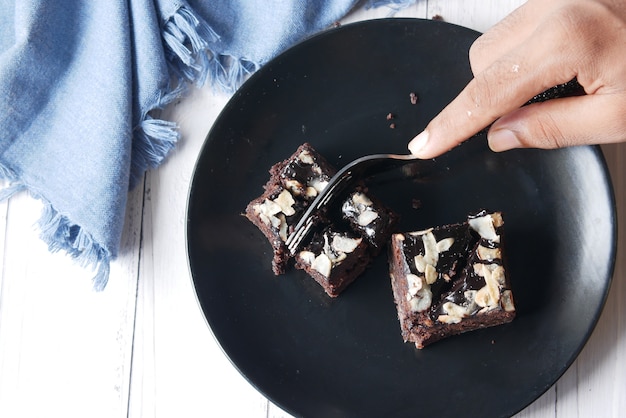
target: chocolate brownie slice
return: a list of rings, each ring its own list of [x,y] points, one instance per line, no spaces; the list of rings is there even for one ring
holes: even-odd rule
[[[320,284],[329,296],[336,297],[366,269],[372,258],[368,243],[362,237],[347,231],[338,231],[331,225],[321,231],[315,233],[310,243],[302,250],[296,254],[296,267],[305,271]]]
[[[361,184],[353,190],[338,207],[331,206],[328,210],[317,215],[310,239],[295,256],[295,267],[304,270],[322,286],[328,295],[335,297],[359,276],[387,243],[397,222],[395,213],[370,194]],[[285,243],[294,226],[311,203],[337,171],[306,142],[288,159],[270,168],[270,180],[265,184],[265,193],[248,204],[246,215],[265,235],[272,245],[274,254],[272,265],[275,275],[284,272],[291,257]]]
[[[332,166],[307,143],[298,148],[289,158],[272,166],[269,171],[270,178],[265,185],[263,194],[249,203],[245,212],[246,217],[262,231],[272,246],[274,254],[272,264],[273,272],[277,275],[284,273],[290,256],[285,244],[291,228],[297,223],[303,213],[317,195],[326,185],[328,181],[336,171]]]
[[[449,336],[477,329],[510,322],[516,314],[509,281],[503,261],[502,235],[504,224],[501,212],[488,213],[483,211],[470,217],[464,223],[432,228],[422,231],[397,234],[392,235],[390,254],[390,273],[392,287],[403,339],[414,343],[420,349],[427,345]]]
[[[343,203],[341,208],[343,216],[350,224],[351,228],[362,236],[370,245],[370,250],[375,257],[386,244],[391,234],[391,229],[397,224],[398,218],[396,214],[379,200],[367,192],[367,190],[361,187],[347,197]]]

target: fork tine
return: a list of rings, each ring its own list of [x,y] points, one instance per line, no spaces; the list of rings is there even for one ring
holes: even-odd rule
[[[352,177],[352,173],[347,174],[349,175],[338,177],[334,183],[326,186],[328,190],[325,189],[322,198],[314,200],[304,213],[292,232],[287,239],[285,243],[291,255],[294,255],[297,249],[307,235],[313,225],[314,218],[312,215],[317,211],[328,203],[334,196],[338,192],[343,188],[339,186],[346,185]]]
[[[285,243],[292,257],[309,232],[313,224],[313,214],[325,206],[341,192],[351,181],[355,177],[361,174],[368,165],[382,161],[395,161],[401,165],[416,159],[416,157],[409,155],[376,154],[362,157],[353,161],[345,166],[332,177],[328,184],[320,193],[306,210],[292,232],[287,239]]]

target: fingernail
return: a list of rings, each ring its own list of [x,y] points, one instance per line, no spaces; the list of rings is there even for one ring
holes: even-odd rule
[[[428,141],[429,136],[428,131],[423,131],[414,138],[414,139],[409,142],[408,147],[411,153],[419,157],[421,151],[425,146]]]
[[[492,132],[490,131],[488,134],[488,142],[489,146],[494,152],[498,152],[505,151],[516,148],[520,148],[521,144],[514,132],[510,130],[506,129],[499,129]]]

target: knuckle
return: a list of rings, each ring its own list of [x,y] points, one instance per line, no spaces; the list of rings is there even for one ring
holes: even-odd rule
[[[491,68],[478,74],[475,78],[475,82],[468,87],[468,111],[473,112],[475,116],[487,121],[492,121],[499,117],[508,110],[507,106],[507,93],[511,91],[502,83],[506,83],[505,78],[500,74],[492,74]]]
[[[523,146],[528,147],[535,147],[545,149],[563,148],[568,146],[573,145],[573,140],[564,133],[560,125],[554,118],[550,112],[535,112],[533,120],[529,121],[525,131],[519,139]]]
[[[484,63],[489,52],[489,42],[485,35],[479,36],[470,47],[469,52],[469,59],[470,65],[475,75],[478,71],[476,69],[484,67]]]
[[[551,113],[542,113],[538,116],[537,125],[537,132],[538,138],[542,141],[546,148],[563,148],[571,145],[571,139],[566,136],[561,128],[559,123],[554,119]]]

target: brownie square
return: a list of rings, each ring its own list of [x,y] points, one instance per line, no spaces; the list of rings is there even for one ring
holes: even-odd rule
[[[260,229],[271,244],[273,251],[272,270],[277,275],[284,273],[290,258],[289,252],[285,244],[287,237],[306,209],[336,171],[332,166],[307,143],[298,148],[289,158],[272,166],[269,171],[270,177],[264,187],[264,193],[249,203],[245,212],[246,217]]]
[[[370,194],[366,188],[359,184],[338,206],[319,214],[315,220],[310,239],[304,242],[301,248],[295,255],[295,267],[304,270],[320,284],[329,296],[335,297],[359,276],[387,243],[397,222],[395,213]],[[270,170],[270,178],[264,187],[265,192],[246,207],[246,215],[264,234],[274,249],[272,265],[275,274],[284,273],[291,258],[285,242],[306,209],[337,171],[310,144],[304,143],[287,159],[274,165]]]
[[[421,231],[394,234],[391,239],[390,258],[390,272],[392,288],[404,342],[412,342],[420,349],[443,338],[469,331],[510,322],[516,316],[508,274],[503,262],[502,239],[504,224],[501,212],[489,213],[483,211],[470,217],[463,223],[431,228]]]
[[[335,230],[331,224],[323,230],[316,232],[308,245],[296,254],[296,268],[306,271],[325,291],[330,297],[336,297],[366,269],[372,258],[371,252],[367,241],[352,232]]]

